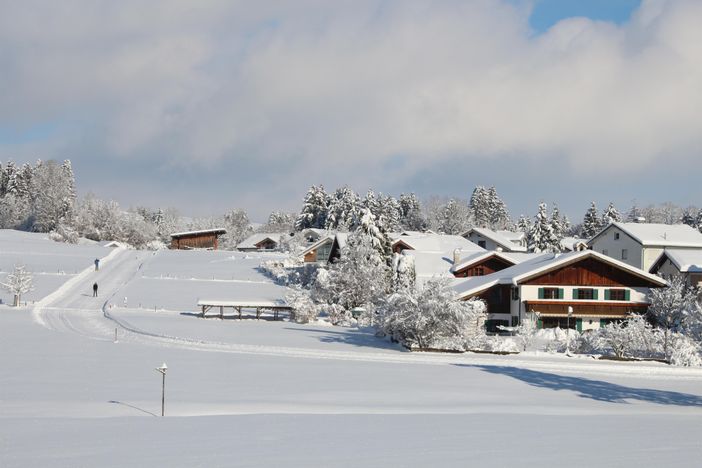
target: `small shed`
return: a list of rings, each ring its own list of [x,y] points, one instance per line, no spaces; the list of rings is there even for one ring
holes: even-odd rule
[[[192,249],[205,249],[218,250],[218,238],[227,232],[222,228],[216,228],[214,229],[210,229],[194,231],[183,232],[171,234],[171,243],[170,248],[173,249],[187,250]]]

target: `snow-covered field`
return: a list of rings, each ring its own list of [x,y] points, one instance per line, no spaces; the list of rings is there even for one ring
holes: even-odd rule
[[[111,249],[103,247],[98,244],[74,245],[59,243],[50,240],[47,234],[37,233],[29,233],[11,230],[0,230],[0,282],[3,282],[8,273],[11,273],[15,265],[22,264],[34,275],[34,290],[22,296],[22,300],[32,302],[42,298],[59,287],[84,269],[93,267],[95,258],[103,258],[110,254]],[[0,298],[3,303],[12,303],[12,294],[0,288]]]
[[[237,270],[246,261],[226,260],[232,253],[118,251],[97,271],[82,279],[101,282],[100,298],[91,298],[82,281],[65,285],[34,308],[0,308],[0,467],[85,467],[374,466],[696,466],[702,454],[702,369],[673,368],[659,363],[617,363],[545,354],[504,356],[412,353],[373,336],[370,331],[317,324],[301,325],[266,320],[202,319],[186,314],[204,285],[221,279],[223,284],[270,284],[255,269],[258,259]],[[164,303],[175,294],[174,309],[155,312],[133,306],[134,298]],[[166,382],[166,418],[160,418],[161,376],[153,370],[164,361],[169,366]],[[129,308],[113,306],[126,296]],[[224,287],[222,293],[240,291]],[[112,342],[117,327],[118,343]]]

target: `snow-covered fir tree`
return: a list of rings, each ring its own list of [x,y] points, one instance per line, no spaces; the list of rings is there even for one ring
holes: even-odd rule
[[[222,249],[234,250],[238,244],[252,234],[253,231],[250,224],[247,212],[243,209],[234,209],[224,215],[223,220],[223,226],[212,226],[215,227],[223,227],[227,232],[222,237]]]
[[[329,196],[328,210],[328,214],[326,219],[325,228],[333,230],[343,229],[347,229],[355,223],[359,216],[361,204],[359,195],[346,185],[337,189]]]
[[[323,186],[323,185],[316,186],[312,185],[304,197],[303,207],[295,223],[295,229],[300,230],[311,228],[325,228],[328,214],[328,208],[329,198]]]
[[[523,215],[520,215],[519,219],[516,225],[517,230],[524,233],[528,235],[531,229],[532,225],[531,219]]]
[[[460,235],[468,229],[469,225],[469,213],[468,208],[463,202],[452,198],[441,208],[437,214],[436,224],[435,228],[441,233],[453,235]]]
[[[399,199],[400,211],[400,223],[402,230],[423,231],[427,229],[427,222],[422,213],[421,204],[414,193],[410,193],[408,194],[401,194]]]
[[[364,208],[357,226],[355,232],[358,236],[370,239],[371,244],[388,267],[392,264],[392,251],[391,240],[385,231],[380,228],[376,223],[376,218],[369,208]]]
[[[569,228],[569,223],[566,217],[560,215],[560,212],[558,206],[554,204],[552,211],[551,218],[551,225],[554,238],[558,240],[559,243],[565,237],[567,232]]]
[[[603,213],[602,217],[601,226],[605,227],[614,222],[621,222],[623,218],[612,202],[611,201]]]
[[[590,207],[587,211],[583,219],[581,237],[588,239],[592,237],[600,231],[602,227],[601,220],[600,220],[595,202],[593,200]]]
[[[295,215],[290,213],[286,213],[281,211],[272,211],[270,214],[266,223],[257,230],[260,232],[276,232],[291,233],[294,231]]]
[[[71,179],[73,172],[60,165],[56,161],[50,160],[37,165],[33,171],[30,181],[32,220],[32,229],[41,232],[48,232],[57,228],[60,223],[69,221],[72,217],[75,201],[74,180]]]
[[[475,226],[485,228],[489,227],[491,219],[490,204],[491,203],[490,196],[487,189],[482,186],[476,186],[472,193],[469,201],[470,213],[472,217],[472,221]]]
[[[384,196],[381,192],[378,196],[379,203],[377,207],[377,212],[374,213],[376,217],[376,222],[381,230],[384,232],[395,232],[400,230],[401,226],[401,208],[398,200],[391,196]]]
[[[702,209],[700,209],[697,213],[695,224],[696,224],[698,231],[699,229],[702,233]]]
[[[561,252],[561,247],[560,240],[554,232],[552,224],[547,212],[547,204],[542,202],[539,206],[535,220],[527,237],[529,250],[536,253],[543,252]]]
[[[626,221],[629,222],[636,222],[643,216],[641,208],[638,205],[637,201],[633,199],[632,204],[627,214]]]
[[[22,295],[33,290],[33,275],[28,271],[24,265],[15,265],[13,271],[7,275],[4,281],[0,285],[14,296],[14,306],[18,306],[20,303]]]
[[[415,288],[416,281],[415,258],[411,255],[394,254],[392,269],[392,290],[396,292],[406,291]]]
[[[493,186],[487,190],[488,209],[489,217],[489,224],[490,228],[496,230],[509,228],[511,223],[509,214],[505,203],[498,195],[495,187]]]

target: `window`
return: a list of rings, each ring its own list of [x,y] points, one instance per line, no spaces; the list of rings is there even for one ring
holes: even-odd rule
[[[624,289],[609,289],[605,291],[605,299],[613,301],[628,301],[630,296],[629,291]]]
[[[538,295],[539,299],[563,299],[563,288],[557,288],[547,287],[545,288],[539,288]]]
[[[482,267],[476,267],[475,272],[475,276],[484,276],[484,268]]]
[[[608,251],[607,249],[603,249],[602,254],[604,255],[608,255]]]
[[[614,238],[615,240],[619,240],[620,238],[620,233],[616,232],[614,234]]]
[[[623,260],[627,260],[628,258],[628,249],[622,249],[621,254],[621,259]]]
[[[597,300],[597,290],[590,288],[581,288],[579,289],[573,289],[573,298],[580,300]]]

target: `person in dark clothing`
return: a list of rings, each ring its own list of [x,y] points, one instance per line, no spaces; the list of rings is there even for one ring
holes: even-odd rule
[[[98,285],[99,284],[95,283],[93,285],[93,297],[97,297],[98,295]]]
[[[99,259],[95,259],[94,263],[95,265],[95,271],[98,271],[99,269],[99,265],[100,261]]]

